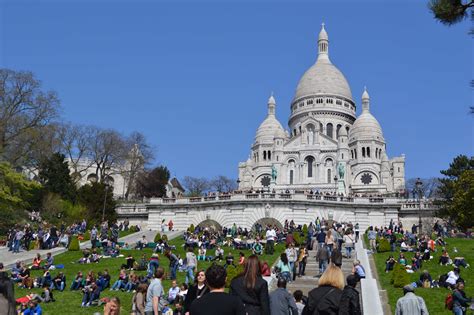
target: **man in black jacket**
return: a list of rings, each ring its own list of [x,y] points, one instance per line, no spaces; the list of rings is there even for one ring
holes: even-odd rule
[[[360,301],[359,296],[359,292],[355,288],[357,284],[358,280],[356,276],[351,274],[347,276],[346,280],[347,284],[344,289],[341,298],[340,302],[339,315],[361,315]]]

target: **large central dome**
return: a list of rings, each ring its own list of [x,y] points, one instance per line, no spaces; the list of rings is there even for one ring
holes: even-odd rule
[[[315,64],[306,71],[300,80],[297,87],[294,99],[294,101],[306,96],[322,94],[339,96],[347,99],[352,100],[352,95],[350,87],[346,79],[339,69],[331,63],[328,54],[328,37],[323,25],[322,29],[319,35],[318,44],[318,58]]]

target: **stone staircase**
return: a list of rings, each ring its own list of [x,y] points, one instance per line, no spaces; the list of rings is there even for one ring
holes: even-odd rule
[[[316,250],[311,250],[308,257],[306,266],[305,275],[300,277],[297,276],[295,280],[288,284],[287,283],[287,288],[290,293],[292,293],[297,290],[301,290],[306,297],[307,293],[318,286],[319,277],[314,277],[319,274],[319,264],[316,260]],[[353,262],[355,258],[355,251],[353,251],[351,259],[343,257],[343,263],[341,268],[344,274],[344,277],[347,277],[352,271]],[[360,293],[360,284],[358,284],[357,288]],[[343,254],[345,251],[343,249]]]

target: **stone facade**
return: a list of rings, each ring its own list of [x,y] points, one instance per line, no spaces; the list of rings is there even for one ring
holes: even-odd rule
[[[288,121],[289,131],[284,129],[276,117],[276,103],[273,95],[268,99],[268,115],[257,130],[248,160],[239,164],[239,189],[245,191],[264,188],[268,190],[285,191],[309,190],[325,192],[335,192],[345,195],[350,195],[354,193],[383,194],[403,193],[405,186],[404,155],[389,160],[386,153],[386,144],[380,124],[370,112],[370,100],[367,90],[362,93],[362,112],[357,118],[356,107],[349,85],[343,74],[333,65],[329,58],[329,39],[323,25],[318,42],[318,57],[316,63],[307,70],[298,84],[294,98],[291,104],[291,114]]]

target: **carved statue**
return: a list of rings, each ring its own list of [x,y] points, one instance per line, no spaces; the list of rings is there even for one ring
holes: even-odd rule
[[[277,177],[277,170],[275,166],[273,165],[272,164],[272,169],[271,169],[272,171],[271,176],[273,181],[276,181]]]
[[[345,163],[339,162],[338,169],[339,177],[340,179],[344,179],[345,172],[345,168],[344,164]]]

